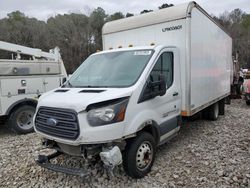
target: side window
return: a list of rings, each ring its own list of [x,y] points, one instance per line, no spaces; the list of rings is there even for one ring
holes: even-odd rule
[[[161,74],[164,75],[166,81],[167,87],[168,89],[173,83],[173,53],[171,52],[164,52],[159,58],[156,63],[150,74],[150,78],[149,79],[153,82],[157,81],[159,80],[158,76]]]

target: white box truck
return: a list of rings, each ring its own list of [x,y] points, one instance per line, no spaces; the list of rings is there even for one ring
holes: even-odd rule
[[[5,121],[7,118],[8,122],[8,128],[18,133],[29,133],[33,131],[33,117],[35,113],[35,109],[37,104],[37,98],[42,94],[46,92],[59,87],[67,77],[66,71],[59,52],[59,48],[55,48],[49,52],[43,52],[42,50],[23,46],[6,42],[0,41],[0,50],[4,50],[12,53],[16,55],[16,58],[12,54],[12,59],[0,59],[0,118]],[[23,54],[25,58],[21,58]],[[27,59],[28,57],[32,59]]]
[[[104,51],[93,54],[79,67],[64,86],[60,88],[47,93],[39,99],[35,120],[35,131],[45,138],[44,145],[58,151],[52,155],[46,156],[40,155],[37,161],[39,165],[52,170],[72,174],[78,174],[83,176],[88,173],[83,169],[72,169],[50,163],[50,159],[63,153],[75,156],[87,157],[99,155],[104,164],[112,168],[122,162],[124,168],[128,175],[134,178],[143,178],[150,170],[155,159],[156,146],[164,143],[175,135],[179,131],[183,116],[191,116],[202,111],[206,117],[212,120],[216,120],[220,114],[224,115],[224,98],[230,94],[230,76],[232,41],[231,37],[198,5],[194,2],[175,6],[145,14],[106,23],[103,28],[103,41]]]

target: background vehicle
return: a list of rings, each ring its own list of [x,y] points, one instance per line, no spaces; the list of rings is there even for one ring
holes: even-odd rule
[[[246,104],[249,105],[250,105],[250,71],[247,71],[245,74],[243,86],[243,91],[245,96]]]
[[[183,116],[188,117],[202,111],[209,120],[216,120],[219,115],[224,115],[224,99],[230,95],[230,80],[232,60],[232,39],[195,1],[154,12],[106,23],[103,28],[103,44],[105,51],[91,55],[77,70],[63,87],[47,93],[39,99],[35,121],[35,130],[45,138],[45,146],[57,149],[57,153],[47,156],[39,156],[38,164],[52,170],[84,176],[86,172],[82,169],[70,169],[49,163],[50,159],[62,153],[66,153],[75,156],[87,156],[99,155],[106,166],[112,168],[123,161],[124,168],[128,175],[135,178],[143,178],[150,170],[155,159],[156,146],[164,143],[175,135],[179,130]]]
[[[67,75],[58,48],[53,49],[48,53],[38,49],[30,48],[18,45],[0,41],[0,49],[8,51],[16,54],[16,58],[8,59],[0,59],[0,117],[8,117],[8,126],[14,131],[18,133],[28,133],[33,131],[33,122],[32,122],[37,102],[37,98],[43,93],[60,86]],[[21,55],[22,55],[27,59],[22,59]]]
[[[244,80],[242,70],[240,67],[239,57],[239,53],[237,51],[234,57],[233,55],[233,59],[232,76],[231,89],[231,93],[230,98],[235,99],[241,99],[242,91],[242,87]]]

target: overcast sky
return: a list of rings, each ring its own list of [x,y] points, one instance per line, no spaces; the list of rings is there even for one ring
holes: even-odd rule
[[[183,3],[188,2],[187,0],[0,0],[0,18],[6,17],[7,13],[17,10],[19,10],[29,17],[35,17],[42,20],[46,20],[51,16],[58,14],[68,13],[72,12],[89,14],[93,9],[97,7],[101,7],[109,14],[119,11],[126,13],[128,12],[138,14],[142,10],[147,9],[151,9],[155,10],[159,6],[165,3],[171,3],[175,5]],[[197,3],[204,8],[207,12],[211,14],[218,15],[226,10],[230,11],[236,8],[240,8],[247,13],[250,14],[250,0],[196,0]]]

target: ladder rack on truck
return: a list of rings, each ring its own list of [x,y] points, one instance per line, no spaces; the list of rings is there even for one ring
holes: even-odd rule
[[[48,52],[45,52],[40,49],[32,48],[10,43],[6,42],[0,41],[0,50],[4,50],[13,53],[11,59],[0,59],[0,117],[8,118],[8,126],[14,131],[20,133],[28,133],[33,131],[33,117],[38,98],[43,93],[60,86],[65,80],[67,76],[66,70],[60,54],[60,51],[58,47],[52,49]],[[28,56],[30,59],[26,60]],[[16,54],[14,59],[14,54]]]

